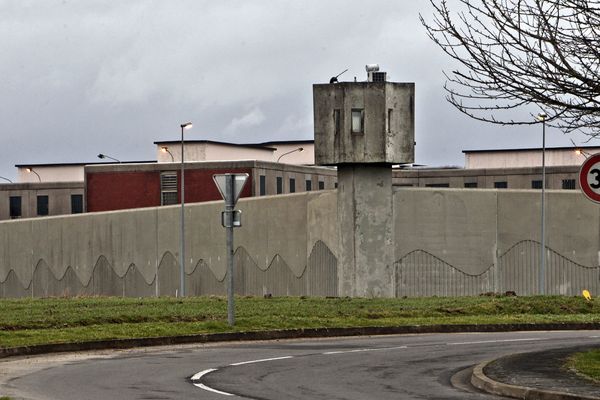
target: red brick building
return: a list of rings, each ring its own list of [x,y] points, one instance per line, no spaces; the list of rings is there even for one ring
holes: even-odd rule
[[[180,203],[180,163],[163,163],[129,164],[123,163],[107,165],[90,165],[85,167],[85,195],[87,212],[106,211],[175,204]],[[235,173],[247,173],[249,177],[240,197],[269,195],[335,188],[337,179],[336,169],[331,168],[282,164],[271,162],[250,160],[243,161],[190,162],[185,164],[185,203],[220,200],[221,196],[212,178],[214,174]]]

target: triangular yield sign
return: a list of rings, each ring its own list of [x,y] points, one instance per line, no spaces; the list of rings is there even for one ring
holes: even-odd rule
[[[217,174],[213,175],[213,179],[216,184],[219,191],[223,199],[228,203],[236,204],[243,188],[244,187],[249,175],[246,173],[242,174]],[[229,199],[227,195],[228,194],[227,185],[230,184],[231,180],[233,180],[233,191],[232,195],[233,199]]]

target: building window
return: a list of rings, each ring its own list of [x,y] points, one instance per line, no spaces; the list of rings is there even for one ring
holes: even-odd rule
[[[576,189],[575,179],[563,179],[562,182],[562,189],[565,189],[572,190]]]
[[[318,181],[318,190],[324,190],[325,188],[325,182],[323,181]]]
[[[365,133],[364,132],[364,109],[352,109],[351,114],[351,129],[352,133],[359,134]]]
[[[391,133],[392,125],[392,121],[393,109],[388,109],[387,127],[387,132],[390,133]]]
[[[476,188],[478,187],[477,182],[465,182],[464,184],[464,188]]]
[[[428,187],[443,188],[449,188],[449,183],[432,183],[431,184],[427,184],[424,186]]]
[[[163,172],[160,177],[161,179],[161,205],[172,205],[178,203],[178,193],[177,172]]]
[[[290,178],[289,181],[289,193],[295,193],[296,190],[295,185],[295,178]]]
[[[40,216],[46,216],[49,214],[48,209],[48,196],[46,195],[40,195],[38,196],[37,197],[37,215]]]
[[[266,176],[264,175],[260,175],[259,178],[259,194],[260,196],[264,196],[266,193]]]
[[[312,189],[312,180],[308,179],[305,182],[305,187],[306,191],[311,191]]]
[[[283,181],[282,177],[276,177],[276,193],[279,194],[283,193]]]
[[[74,214],[83,213],[83,195],[79,194],[74,194],[72,195],[71,196],[71,213]]]
[[[334,182],[334,188],[337,189],[338,187],[338,182]]]
[[[335,135],[339,135],[340,131],[340,127],[341,123],[340,118],[340,109],[334,109],[333,114],[334,129],[334,133]]]
[[[9,201],[9,210],[10,218],[19,218],[22,216],[21,197],[19,196],[10,196]]]
[[[508,188],[507,181],[496,181],[498,182],[494,182],[494,188],[500,189],[504,189]]]
[[[531,183],[531,188],[534,189],[542,189],[542,180],[532,180]]]

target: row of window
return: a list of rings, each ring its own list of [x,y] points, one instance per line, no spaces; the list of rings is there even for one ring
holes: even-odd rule
[[[161,205],[172,205],[178,203],[178,195],[177,172],[163,172],[161,175]],[[266,175],[259,175],[259,195],[261,196],[266,195]],[[283,177],[276,177],[276,194],[283,194]],[[289,178],[289,193],[296,193],[296,178]],[[305,183],[305,191],[312,191],[312,180],[306,178]],[[318,190],[325,190],[325,182],[320,180],[318,182]]]
[[[20,218],[22,215],[22,196],[9,196],[9,214],[10,218]],[[37,216],[49,216],[49,195],[38,195],[36,201]],[[74,214],[83,213],[83,194],[71,194],[71,213]]]
[[[352,108],[351,111],[351,132],[354,134],[364,134],[364,125],[365,113],[364,109],[360,108]],[[340,117],[341,109],[334,109],[333,114],[334,134],[339,135],[341,127],[341,121]],[[386,129],[387,133],[391,133],[392,123],[393,109],[388,109],[386,123]]]
[[[572,190],[576,189],[575,179],[562,179],[562,189],[568,190]],[[507,181],[495,181],[494,184],[494,188],[501,189],[509,188]],[[542,189],[542,180],[531,180],[531,189]],[[431,184],[426,184],[425,187],[431,187],[448,188],[450,187],[449,183],[433,183]],[[477,182],[465,182],[464,185],[465,188],[478,188]],[[546,182],[546,188],[548,188],[548,182]]]
[[[259,195],[262,196],[266,195],[266,175],[259,175]],[[283,194],[283,177],[276,177],[276,194]],[[289,193],[296,193],[296,178],[289,178]],[[305,191],[312,191],[312,179],[305,179]],[[325,181],[318,181],[318,190],[325,190]]]

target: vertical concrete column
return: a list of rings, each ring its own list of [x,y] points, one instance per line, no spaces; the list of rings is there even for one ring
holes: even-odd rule
[[[392,212],[392,172],[390,164],[345,164],[338,166],[338,234],[341,263],[339,272],[339,292],[341,296],[376,297],[394,297],[393,251],[394,235]]]

